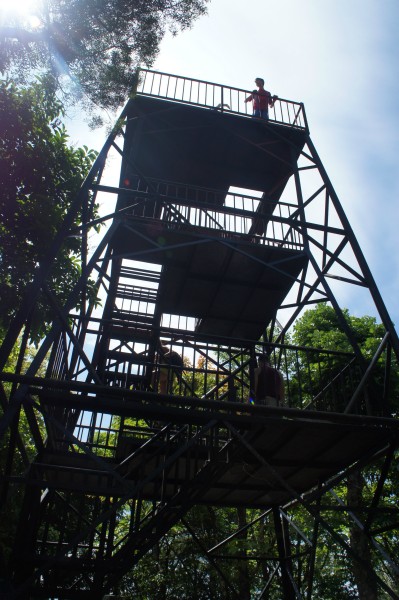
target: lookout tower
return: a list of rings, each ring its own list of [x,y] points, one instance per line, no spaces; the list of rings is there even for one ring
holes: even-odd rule
[[[245,583],[246,597],[263,598],[275,586],[283,599],[312,598],[319,531],[325,531],[364,569],[368,564],[335,528],[331,513],[339,510],[396,573],[381,542],[374,542],[375,524],[384,513],[384,531],[394,531],[398,518],[396,507],[386,506],[384,491],[398,444],[399,426],[390,409],[399,340],[360,248],[309,135],[303,104],[278,98],[267,121],[250,117],[246,90],[145,70],[139,73],[137,89],[99,155],[79,195],[71,201],[70,213],[5,339],[1,352],[2,368],[42,289],[54,313],[54,325],[26,372],[3,372],[1,435],[8,445],[3,466],[2,510],[18,509],[10,528],[4,580],[11,598],[100,598],[119,589],[120,581],[153,551],[178,523],[191,536],[203,559],[223,583],[226,598],[244,598],[240,583],[234,582],[226,563],[251,561],[252,581]],[[332,306],[352,351],[296,346],[288,342],[292,325],[305,310],[323,302]],[[351,287],[369,298],[386,331],[372,358],[363,356],[341,307],[339,293]],[[61,307],[47,285],[47,276],[66,235],[82,237],[81,277],[67,302]],[[256,359],[264,353],[285,378],[285,400],[276,406],[252,405]],[[381,471],[373,493],[360,508],[333,494],[336,487],[372,464]],[[230,530],[214,531],[214,544],[208,545],[189,516],[194,509],[205,506],[215,511],[228,509],[239,515]],[[256,553],[249,532],[261,521],[271,534],[268,553]],[[394,598],[395,590],[376,570],[372,582]],[[167,363],[161,343],[180,356],[182,362]],[[299,510],[307,514],[307,525],[295,519]],[[235,543],[246,538],[237,555]],[[26,349],[22,342],[19,365]],[[100,204],[100,217],[93,211]]]

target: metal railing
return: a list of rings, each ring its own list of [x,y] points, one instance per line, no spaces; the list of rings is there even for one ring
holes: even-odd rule
[[[257,243],[299,250],[303,249],[303,240],[296,226],[298,209],[297,205],[282,201],[277,203],[264,197],[256,197],[234,192],[225,192],[147,178],[146,180],[136,177],[129,180],[130,187],[126,191],[125,206],[122,213],[128,217],[155,219],[169,229],[203,230],[208,235],[231,238],[241,237]]]
[[[252,102],[246,103],[245,100],[252,91],[185,77],[143,69],[140,69],[138,74],[137,95],[150,96],[211,109],[225,113],[234,114],[246,117],[252,117]],[[304,107],[302,103],[296,102],[281,98],[277,98],[273,107],[269,107],[269,120],[276,123],[286,125],[297,129],[308,130],[308,126]]]
[[[248,408],[253,391],[254,356],[248,348],[201,342],[191,339],[190,343],[169,338],[168,345],[180,354],[184,362],[182,369],[169,380],[167,393],[175,396],[175,405],[190,409],[191,400],[212,401],[208,406],[210,411],[214,402],[220,411],[220,402],[227,402],[226,410],[231,410],[232,402],[237,404],[237,410]],[[286,345],[280,345],[273,348],[269,361],[284,375],[285,399],[281,407],[295,409],[342,413],[361,380],[361,369],[351,353]],[[79,441],[86,443],[96,455],[114,457],[117,450],[120,436],[126,434],[128,429],[135,438],[150,439],[154,432],[142,416],[135,416],[133,400],[131,415],[124,417],[101,413],[82,412],[73,433]],[[122,359],[115,361],[113,366],[109,365],[108,384],[112,389],[124,387],[120,375],[135,367],[133,358],[126,355],[126,364]],[[158,387],[157,374],[162,365],[155,357],[155,363],[147,360],[146,364],[154,374],[153,383],[155,393]],[[355,414],[367,414],[365,399],[362,394]],[[152,406],[155,399],[144,398],[139,402]],[[258,345],[257,356],[265,352],[262,346]],[[127,385],[127,389],[141,390],[135,386]],[[201,410],[207,406],[203,404]]]

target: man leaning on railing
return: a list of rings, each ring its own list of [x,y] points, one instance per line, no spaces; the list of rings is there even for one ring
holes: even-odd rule
[[[255,83],[259,89],[254,91],[245,99],[245,103],[253,100],[253,117],[262,118],[268,120],[269,116],[268,110],[269,106],[273,108],[275,101],[279,98],[276,95],[272,96],[270,92],[264,89],[264,80],[261,78],[256,78]]]

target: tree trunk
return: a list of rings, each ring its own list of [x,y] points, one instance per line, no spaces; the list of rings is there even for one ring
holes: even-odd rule
[[[239,595],[241,600],[251,600],[250,579],[248,569],[248,561],[243,558],[247,556],[246,547],[243,547],[240,553],[242,555],[243,559],[238,561],[237,569],[238,573],[238,579]],[[239,507],[241,508],[237,508],[237,513],[238,527],[241,528],[247,525],[246,512],[245,508]],[[247,529],[240,534],[239,539],[243,540],[247,540]]]
[[[378,600],[378,591],[376,579],[373,576],[375,573],[371,558],[371,552],[368,538],[364,532],[354,522],[350,528],[350,545],[353,552],[364,562],[361,563],[353,557],[352,569],[359,596],[359,600]],[[360,472],[350,474],[347,484],[347,502],[349,506],[357,507],[362,505],[362,494],[364,486],[364,480]]]

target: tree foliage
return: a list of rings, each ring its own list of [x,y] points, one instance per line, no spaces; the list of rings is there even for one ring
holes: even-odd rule
[[[54,235],[62,223],[71,201],[79,189],[97,153],[85,147],[76,149],[68,144],[68,135],[60,119],[63,114],[63,107],[56,97],[53,79],[35,82],[27,88],[19,88],[15,84],[5,81],[0,82],[0,183],[2,191],[0,202],[0,293],[1,299],[0,328],[6,329],[19,306],[22,298],[32,280],[39,262],[45,257]],[[52,290],[61,301],[65,299],[79,275],[80,240],[72,237],[67,240],[55,262],[48,282]],[[36,342],[42,336],[53,315],[42,297],[32,319],[31,336]]]
[[[293,339],[296,345],[348,352],[353,350],[346,334],[342,329],[335,310],[326,303],[319,303],[315,309],[306,311],[302,317],[295,323]],[[366,315],[361,317],[350,315],[348,309],[342,309],[343,314],[353,334],[353,338],[360,347],[365,358],[371,358],[383,337],[385,332],[384,326],[376,321],[374,317]]]
[[[352,339],[359,348],[364,359],[363,365],[357,360],[352,365],[349,353],[353,352],[351,341],[343,330],[334,309],[327,304],[321,303],[315,309],[309,310],[296,322],[291,340],[300,347],[322,349],[336,352],[323,361],[309,362],[309,351],[306,355],[308,362],[301,372],[301,381],[290,380],[291,389],[300,386],[302,396],[308,392],[309,399],[314,396],[325,386],[329,386],[331,395],[330,410],[344,410],[361,379],[365,367],[372,359],[385,335],[385,327],[376,321],[375,317],[366,315],[361,317],[351,315],[347,309],[341,310],[351,332]],[[383,352],[368,379],[367,394],[367,411],[372,414],[387,415],[397,410],[399,394],[398,367],[392,364],[389,373],[389,387],[385,379],[387,375],[386,352]],[[304,359],[305,352],[299,352],[299,360]],[[329,385],[335,377],[335,385]]]
[[[196,18],[205,13],[207,0],[133,0],[48,0],[38,14],[41,26],[33,28],[27,24],[16,23],[0,29],[0,71],[4,73],[11,70],[21,78],[26,79],[30,72],[39,70],[52,72],[65,87],[67,81],[74,84],[74,92],[82,95],[102,108],[116,108],[126,101],[134,80],[134,71],[137,66],[151,66],[157,55],[162,38],[168,29],[174,34],[189,27]]]

